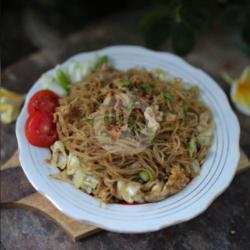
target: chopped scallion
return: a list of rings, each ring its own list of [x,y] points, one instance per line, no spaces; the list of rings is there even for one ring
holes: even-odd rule
[[[163,96],[164,94],[164,96],[171,105],[173,102],[173,97],[171,93],[167,91],[165,92],[164,92]]]
[[[110,121],[111,117],[109,115],[105,115],[104,118],[104,120],[105,122]]]
[[[145,182],[149,181],[150,177],[150,173],[149,175],[148,171],[141,171],[139,174],[140,179],[144,181]]]
[[[86,121],[87,122],[91,124],[92,126],[94,122],[94,119],[92,118],[87,118]]]
[[[100,135],[102,138],[107,138],[108,136],[108,134],[106,132],[102,131]]]
[[[155,145],[157,142],[157,140],[156,139],[152,139],[151,141],[151,145]]]
[[[166,111],[168,107],[168,106],[164,104],[160,104],[159,109],[161,111]]]
[[[59,67],[61,66],[57,66],[56,68],[55,75],[56,81],[61,85],[64,90],[68,91],[69,89],[70,81],[69,76]]]
[[[100,56],[97,60],[96,64],[94,68],[94,70],[98,69],[100,67],[104,64],[108,63],[108,56],[104,55],[105,56]]]
[[[188,105],[186,104],[184,104],[183,108],[183,112],[186,117],[188,110]]]
[[[129,87],[127,88],[131,87],[132,83],[133,82],[129,79],[124,80],[122,82],[124,87]]]
[[[135,117],[134,116],[130,116],[128,120],[128,128],[132,129],[134,127],[135,121]]]
[[[144,85],[140,85],[140,89],[146,94],[148,94],[152,92],[152,88],[150,86],[143,84]]]
[[[129,107],[130,111],[131,111],[135,108],[136,104],[135,106],[135,100],[130,100],[128,107]]]

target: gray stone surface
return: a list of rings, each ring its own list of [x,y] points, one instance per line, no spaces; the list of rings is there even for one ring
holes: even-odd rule
[[[75,243],[56,225],[50,220],[39,214],[22,209],[1,209],[1,238],[2,246],[6,249],[104,249],[181,249],[238,249],[242,250],[250,249],[250,170],[236,177],[229,189],[223,194],[210,206],[206,212],[191,221],[167,228],[158,232],[136,235],[127,235],[104,232]],[[101,22],[71,36],[60,43],[54,45],[47,49],[23,59],[5,70],[2,75],[2,84],[8,88],[25,94],[33,83],[43,72],[61,62],[70,56],[80,52],[98,49],[106,46],[118,44],[132,44],[143,45],[142,39],[138,34],[136,28],[138,16],[129,19],[124,15]],[[219,74],[221,70],[226,70],[234,76],[238,76],[245,66],[250,64],[249,59],[232,47],[226,33],[217,30],[213,26],[212,29],[201,32],[195,50],[186,58],[190,63],[203,69],[217,79],[228,95],[230,88],[219,80]],[[7,160],[17,147],[14,133],[15,123],[7,126],[1,124],[1,163]],[[14,191],[13,185],[23,190],[22,196],[33,191],[25,179],[9,179],[10,173],[6,172],[1,175],[1,188],[8,189],[9,194]],[[237,113],[241,126],[241,146],[250,157],[250,118]],[[17,194],[13,193],[11,197],[15,199],[20,198]],[[169,51],[168,43],[161,50]],[[21,178],[25,178],[22,173],[18,173]],[[2,202],[5,197],[1,197]],[[8,185],[11,181],[12,185]]]

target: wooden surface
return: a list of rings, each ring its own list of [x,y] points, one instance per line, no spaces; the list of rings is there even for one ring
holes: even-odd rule
[[[19,207],[33,210],[42,214],[53,220],[57,224],[74,240],[79,240],[89,236],[100,231],[101,229],[89,224],[79,222],[72,219],[62,213],[46,198],[36,191],[35,193],[34,193],[14,202],[9,202],[1,205],[2,207],[9,208],[14,208]]]
[[[250,204],[249,200],[250,194],[250,171],[248,170],[236,177],[231,185],[209,208],[206,212],[191,221],[167,228],[157,232],[137,235],[117,234],[105,231],[78,242],[72,242],[66,233],[49,218],[26,209],[17,208],[13,209],[1,208],[1,247],[8,249],[122,249],[227,249],[250,249],[249,237],[250,233]],[[5,87],[25,94],[35,80],[46,70],[63,61],[70,56],[79,52],[92,50],[115,44],[134,44],[143,45],[143,41],[137,32],[137,24],[138,14],[118,15],[88,28],[71,36],[60,43],[52,46],[45,50],[32,55],[5,69],[2,74],[2,83]],[[250,63],[249,59],[232,47],[228,35],[212,27],[208,30],[201,32],[194,51],[186,58],[190,63],[203,69],[216,79],[228,95],[230,87],[220,81],[219,74],[221,70],[225,70],[235,77]],[[37,194],[24,175],[21,168],[13,166],[1,172],[1,202],[8,203]],[[7,125],[1,125],[1,163],[5,162],[16,151],[17,147],[14,132],[15,124]],[[236,112],[241,126],[241,146],[245,153],[250,157],[250,118]],[[166,44],[161,48],[168,51],[168,45]]]
[[[95,233],[100,231],[101,229],[89,224],[79,222],[68,217],[61,212],[46,198],[37,192],[33,192],[17,200],[10,195],[9,190],[5,188],[10,179],[15,179],[16,175],[16,171],[12,171],[12,177],[7,178],[3,172],[2,177],[7,179],[3,183],[5,184],[1,186],[1,207],[8,208],[12,208],[19,207],[23,208],[30,209],[43,214],[51,219],[61,227],[73,240],[77,240],[82,239]],[[16,151],[10,159],[1,166],[1,171],[7,171],[9,169],[20,168],[20,164],[19,160],[18,151]],[[18,188],[16,185],[16,191],[14,188],[12,191],[18,194]]]

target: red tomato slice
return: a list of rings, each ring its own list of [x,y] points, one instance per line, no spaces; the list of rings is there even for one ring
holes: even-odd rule
[[[40,111],[48,113],[52,113],[54,112],[56,107],[58,104],[58,95],[57,95],[53,92],[49,90],[41,90],[32,96],[28,104],[28,113],[31,114],[37,111]]]
[[[45,113],[43,112],[38,111],[29,116],[29,117],[26,122],[25,127],[25,133],[28,140],[32,145],[42,147],[48,147],[52,145],[57,139],[58,138],[56,129],[56,125],[53,121],[53,117],[52,114]]]

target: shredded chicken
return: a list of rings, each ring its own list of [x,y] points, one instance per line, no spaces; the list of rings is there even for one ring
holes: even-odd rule
[[[185,187],[189,182],[190,181],[188,177],[186,176],[185,171],[180,166],[176,166],[172,168],[171,169],[171,173],[168,179],[167,184],[167,188],[169,189],[169,193],[172,194],[173,194]]]
[[[159,123],[156,120],[156,118],[152,107],[147,107],[144,113],[145,118],[147,122],[147,127],[151,129],[155,132],[159,127]]]

